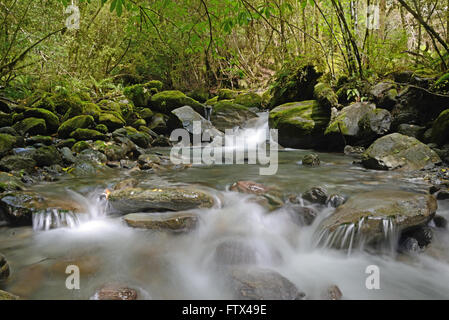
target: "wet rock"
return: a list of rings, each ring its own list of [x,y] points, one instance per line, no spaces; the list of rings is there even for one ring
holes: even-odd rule
[[[46,147],[41,147],[35,150],[35,151],[32,156],[37,166],[43,167],[44,166],[50,166],[56,164],[62,164],[62,159],[60,154],[58,150],[53,146],[44,146]]]
[[[0,192],[15,191],[24,190],[25,188],[24,184],[23,184],[19,178],[12,175],[4,172],[0,172]]]
[[[75,139],[71,138],[68,139],[60,140],[54,145],[58,148],[62,148],[66,147],[68,148],[72,148],[75,143],[77,143],[77,141]]]
[[[428,194],[422,194],[403,191],[387,190],[375,190],[354,195],[349,198],[346,203],[337,208],[332,215],[323,220],[320,228],[330,237],[337,234],[341,228],[346,228],[350,227],[354,228],[354,241],[357,242],[363,240],[369,243],[374,243],[385,239],[386,225],[392,225],[398,232],[422,225],[426,223],[430,220],[437,209],[437,203],[436,198]],[[334,243],[330,244],[336,247],[347,247],[349,242],[341,243],[341,239],[334,238]]]
[[[44,119],[40,119],[31,117],[20,121],[14,124],[13,127],[15,130],[23,135],[27,134],[34,135],[45,135],[47,131],[46,123]]]
[[[198,216],[193,213],[183,212],[171,213],[167,212],[165,213],[135,213],[127,215],[123,218],[128,225],[132,227],[138,228],[142,228],[146,229],[167,231],[178,232],[184,232],[189,231],[195,228],[198,222]]]
[[[322,294],[322,298],[325,300],[341,300],[343,295],[342,294],[342,293],[338,286],[334,285],[330,285]]]
[[[9,265],[5,257],[1,254],[0,255],[0,282],[5,280],[8,279],[8,278],[10,274],[10,270]]]
[[[71,150],[76,153],[80,153],[84,150],[89,149],[90,147],[89,143],[88,143],[85,141],[78,141],[80,142],[76,142],[72,147]]]
[[[449,199],[449,190],[447,189],[445,190],[440,190],[437,194],[437,199],[440,200],[445,200]]]
[[[408,238],[403,238],[399,243],[399,248],[398,248],[400,252],[409,253],[416,253],[420,252],[420,248],[419,244],[417,240],[411,237],[406,237]]]
[[[244,265],[255,264],[257,261],[256,252],[253,247],[241,241],[231,240],[221,242],[217,247],[215,251],[214,258],[215,262],[219,265]]]
[[[58,130],[58,136],[61,138],[69,138],[70,134],[74,131],[79,128],[83,129],[93,127],[95,122],[93,117],[89,115],[81,115],[72,118],[66,121],[61,124]]]
[[[0,134],[0,157],[4,156],[16,146],[17,142],[17,138],[16,137],[9,134],[2,134],[4,133]]]
[[[119,190],[129,188],[133,188],[137,186],[139,182],[135,179],[131,178],[130,179],[126,179],[119,182],[115,185],[113,190]]]
[[[337,194],[333,194],[331,195],[330,195],[326,202],[326,204],[331,206],[335,208],[339,207],[340,206],[345,203],[346,200],[345,197],[342,196]]]
[[[422,140],[423,135],[426,130],[426,128],[422,126],[411,124],[400,124],[397,129],[398,133],[415,138],[419,140]]]
[[[119,284],[108,284],[97,290],[92,299],[97,300],[137,300],[138,295],[136,290],[130,288]]]
[[[302,225],[311,225],[314,221],[318,214],[316,210],[312,208],[294,204],[289,206],[288,205],[287,210],[292,218],[297,224]]]
[[[29,138],[25,140],[26,145],[31,145],[42,144],[48,146],[50,146],[53,142],[53,141],[52,137],[48,136],[44,136],[38,135],[39,136],[34,136]]]
[[[76,159],[71,150],[67,147],[63,147],[60,151],[61,159],[64,164],[69,165],[70,165],[76,162]]]
[[[280,193],[277,189],[264,186],[264,185],[251,181],[240,181],[233,183],[230,187],[230,191],[233,191],[243,193],[256,195],[265,198],[259,200],[267,201],[267,206],[271,209],[282,206],[283,204]]]
[[[309,148],[318,147],[323,144],[323,133],[329,122],[331,115],[330,108],[324,107],[314,100],[288,103],[277,107],[270,111],[269,120],[270,128],[278,129],[279,144],[284,147],[297,148]]]
[[[323,204],[325,204],[328,198],[328,194],[326,189],[322,187],[314,187],[309,190],[305,192],[302,196],[303,199],[308,201],[312,203]]]
[[[182,211],[197,208],[208,208],[213,206],[214,202],[213,197],[203,191],[197,190],[191,187],[171,187],[169,188],[163,187],[161,188],[148,189],[138,188],[129,188],[121,190],[112,191],[109,196],[109,202],[116,211],[123,213],[129,213],[153,211],[165,210],[178,211]]]
[[[132,133],[128,136],[130,140],[138,146],[142,148],[148,148],[153,140],[149,134],[142,132],[135,132],[137,133]]]
[[[416,239],[420,248],[424,248],[428,246],[432,241],[433,237],[433,232],[431,228],[427,226],[420,226],[418,227],[409,229],[402,233],[401,237],[406,239],[407,238],[411,238]]]
[[[15,155],[11,155],[13,156],[7,156],[1,159],[0,162],[0,170],[6,171],[7,172],[24,170],[24,171],[29,173],[35,170],[36,162],[31,158],[23,156]]]
[[[5,291],[1,290],[0,291],[0,301],[3,300],[19,300],[19,297],[15,295]]]
[[[213,106],[210,118],[210,120],[215,128],[223,132],[227,129],[232,129],[237,126],[242,127],[249,119],[257,117],[257,114],[247,108],[247,107],[240,105],[228,100],[222,100]]]
[[[397,102],[396,98],[398,94],[398,92],[396,88],[396,84],[387,82],[380,82],[373,87],[370,91],[370,95],[371,95],[375,102],[379,107],[384,108],[390,111]]]
[[[304,156],[302,160],[302,164],[306,166],[319,166],[320,164],[320,160],[317,154],[311,153],[313,154],[308,154]]]
[[[382,170],[393,170],[398,169],[406,171],[419,170],[424,168],[433,166],[436,164],[441,163],[441,160],[437,154],[427,146],[414,138],[402,135],[398,133],[394,133],[378,139],[369,147],[363,155],[362,163],[366,168]]]
[[[448,222],[446,218],[442,216],[438,215],[435,215],[433,219],[434,222],[436,227],[446,229],[448,224]]]
[[[76,158],[76,163],[90,162],[91,163],[102,164],[106,163],[107,159],[107,157],[102,153],[96,150],[90,149],[86,149],[82,151],[81,151]]]
[[[296,286],[287,279],[278,273],[269,269],[257,268],[244,269],[242,268],[233,268],[230,272],[230,286],[234,294],[234,298],[240,300],[301,300],[305,298],[305,294],[297,289]]]

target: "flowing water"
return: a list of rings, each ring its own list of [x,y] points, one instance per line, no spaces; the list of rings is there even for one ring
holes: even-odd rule
[[[310,227],[294,224],[285,208],[270,212],[263,207],[249,200],[247,195],[228,191],[233,181],[250,180],[279,188],[285,194],[299,194],[314,186],[323,186],[330,192],[350,196],[355,193],[383,188],[419,191],[427,187],[422,181],[406,177],[399,173],[367,170],[353,163],[353,159],[340,154],[320,153],[321,165],[317,167],[303,167],[300,160],[309,151],[301,150],[280,150],[279,155],[279,167],[276,175],[260,176],[258,165],[198,165],[183,171],[169,171],[158,173],[129,173],[117,171],[107,176],[63,180],[34,187],[41,192],[71,198],[89,208],[85,214],[58,216],[52,213],[34,219],[34,227],[0,227],[0,250],[7,258],[12,269],[11,278],[2,289],[32,299],[90,299],[97,289],[106,283],[119,282],[136,289],[141,299],[220,299],[233,298],[222,271],[222,262],[216,250],[222,244],[232,240],[252,249],[255,264],[278,272],[290,280],[311,299],[320,299],[322,290],[333,284],[338,286],[346,299],[449,299],[449,231],[435,230],[434,241],[424,253],[414,256],[396,254],[394,250],[396,233],[390,220],[383,221],[386,241],[386,249],[374,252],[359,246],[350,246],[350,250],[329,249],[329,242],[336,241],[343,245],[355,243],[354,236],[355,225],[346,226],[333,237],[318,234],[318,224],[335,210],[330,207],[320,208],[320,214]],[[167,185],[198,185],[216,195],[221,204],[211,209],[195,210],[201,218],[196,229],[184,234],[176,234],[131,228],[126,225],[121,216],[107,215],[107,202],[103,194],[105,189],[130,176],[138,179],[143,186],[152,187]],[[65,269],[67,265],[78,265],[81,273],[80,290],[68,290],[65,285],[66,278]],[[368,275],[365,271],[369,265],[378,265],[380,272],[380,290],[368,290],[365,284]],[[449,203],[440,201],[437,213],[449,219]],[[320,236],[326,240],[328,245],[317,245]],[[168,154],[169,149],[158,150]]]

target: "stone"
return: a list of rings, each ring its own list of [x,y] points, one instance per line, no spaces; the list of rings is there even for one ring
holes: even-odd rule
[[[10,155],[12,156],[7,156],[2,158],[0,161],[0,170],[7,171],[5,172],[15,171],[19,171],[23,170],[28,173],[33,172],[36,166],[36,162],[31,158],[26,156],[16,155]]]
[[[1,254],[0,255],[0,282],[8,279],[10,275],[10,268],[8,263],[5,257]]]
[[[373,97],[374,101],[379,107],[387,109],[387,110],[391,110],[396,103],[397,102],[396,98],[398,94],[395,83],[384,82],[380,82],[373,86],[370,91],[370,95]]]
[[[222,242],[216,247],[214,255],[214,261],[219,265],[246,265],[255,264],[257,261],[256,250],[252,246],[245,243],[245,242],[234,240],[228,240]]]
[[[317,154],[312,153],[304,156],[302,160],[302,164],[306,166],[319,166],[320,164],[320,160]]]
[[[85,140],[94,140],[92,141],[99,140],[104,140],[106,139],[106,135],[96,130],[92,129],[86,129],[78,128],[70,134],[70,136],[78,141]]]
[[[43,167],[44,166],[50,166],[56,164],[62,164],[62,159],[60,154],[56,147],[52,146],[44,146],[46,147],[41,147],[35,150],[33,154],[32,153],[32,157],[35,161],[37,166]]]
[[[105,285],[97,290],[92,299],[95,300],[137,300],[138,295],[136,290],[129,288],[129,287],[114,283]]]
[[[442,112],[441,112],[435,121],[432,127],[431,136],[432,141],[438,144],[438,145],[442,145],[449,142],[449,109]]]
[[[168,212],[164,213],[136,213],[128,214],[123,218],[128,225],[132,227],[139,228],[163,231],[180,232],[184,232],[189,231],[195,228],[198,222],[198,217],[196,214],[187,212],[181,212],[171,213]]]
[[[308,207],[302,206],[297,204],[293,204],[286,207],[287,211],[294,221],[298,224],[302,226],[303,225],[307,225],[305,226],[311,225],[314,221],[318,214],[318,213],[315,209]]]
[[[254,92],[246,92],[248,93],[243,93],[236,96],[233,103],[237,104],[242,105],[247,108],[257,108],[257,109],[261,108],[262,104],[262,99],[260,95]]]
[[[109,131],[113,131],[124,126],[126,124],[124,120],[116,114],[112,113],[102,113],[99,118],[99,124],[103,124],[107,127]]]
[[[337,285],[331,285],[323,292],[322,297],[325,300],[341,300],[343,295],[340,289]]]
[[[15,295],[5,291],[1,290],[0,291],[0,301],[3,300],[19,300],[19,297]]]
[[[0,136],[0,157],[4,156],[5,155],[13,149],[17,142],[17,138],[11,135],[1,133]]]
[[[235,127],[243,126],[247,120],[257,117],[257,114],[250,110],[246,107],[242,105],[237,104],[229,100],[223,100],[218,102],[212,107],[212,111],[210,116],[210,120],[215,128],[223,132],[227,129],[232,129]]]
[[[344,154],[348,156],[355,157],[353,158],[361,159],[363,154],[366,150],[365,148],[360,146],[356,147],[348,145],[346,145],[344,149]]]
[[[88,115],[81,115],[72,118],[66,121],[61,124],[58,130],[58,136],[61,138],[68,138],[72,132],[79,128],[84,129],[89,128],[94,126],[94,119],[92,116]]]
[[[26,118],[14,124],[13,127],[15,130],[23,135],[27,134],[34,135],[44,135],[47,133],[47,129],[45,120],[32,117],[28,118]]]
[[[32,117],[42,119],[46,120],[45,121],[47,130],[52,133],[57,131],[57,128],[58,130],[60,124],[58,116],[56,115],[52,112],[48,110],[40,108],[30,108],[32,109],[27,109],[24,113],[25,118],[29,118]]]
[[[427,167],[431,167],[441,162],[441,160],[435,152],[427,146],[416,139],[412,137],[405,136],[398,133],[394,133],[377,139],[366,151],[362,157],[362,163],[366,168],[382,170],[394,170],[398,169],[406,171],[419,170]]]
[[[446,218],[442,216],[438,215],[435,215],[433,219],[434,222],[436,227],[438,228],[447,229],[448,222]]]
[[[327,190],[322,187],[313,187],[304,193],[302,196],[303,199],[308,201],[312,203],[323,204],[325,204],[328,198],[328,195]]]
[[[185,106],[189,106],[193,109],[200,114],[204,114],[204,106],[197,101],[187,96],[180,91],[172,90],[167,91],[163,91],[152,96],[151,101],[151,106],[157,111],[163,113],[168,114],[175,109]]]
[[[314,90],[314,99],[316,99],[321,105],[329,107],[337,107],[339,106],[338,99],[337,95],[329,85],[325,83],[319,83],[315,85]]]
[[[410,124],[400,124],[398,127],[397,132],[404,135],[416,138],[416,139],[421,140],[426,130],[426,128],[422,126]]]
[[[330,207],[336,208],[342,205],[347,200],[342,196],[337,194],[333,194],[329,196],[326,202],[326,204],[332,206]]]

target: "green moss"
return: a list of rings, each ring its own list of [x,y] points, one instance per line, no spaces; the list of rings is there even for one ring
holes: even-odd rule
[[[219,89],[218,92],[218,100],[231,100],[236,98],[240,93],[240,92],[234,90],[228,89]]]
[[[332,107],[336,107],[338,104],[338,98],[337,96],[330,86],[325,83],[318,83],[314,88],[314,96],[317,101],[321,104],[325,106]]]
[[[248,108],[261,108],[262,104],[262,98],[257,93],[251,92],[247,92],[249,93],[244,93],[239,95],[235,98],[234,103],[242,105]]]
[[[48,136],[36,135],[38,136],[34,136],[28,139],[27,142],[30,144],[36,144],[38,143],[47,145],[51,145],[53,141],[52,137]]]
[[[22,134],[38,135],[42,134],[46,134],[47,131],[46,124],[45,120],[32,117],[23,120],[13,125],[13,128],[18,132]]]
[[[70,138],[71,137],[79,141],[82,140],[103,140],[107,137],[104,134],[96,130],[90,129],[84,129],[78,128],[70,134]]]
[[[151,99],[151,104],[157,111],[168,114],[168,113],[177,108],[185,106],[189,106],[193,108],[196,112],[203,113],[203,105],[191,98],[186,96],[185,94],[179,91],[175,90],[168,91],[163,91],[154,95]]]
[[[144,84],[144,86],[148,89],[157,89],[157,91],[161,91],[163,87],[163,83],[161,81],[157,80],[151,80]]]
[[[0,111],[0,127],[2,127],[11,126],[13,122],[12,115],[5,113]]]
[[[71,150],[74,152],[78,153],[82,152],[82,151],[90,148],[90,146],[87,142],[83,141],[78,141],[80,142],[75,143],[72,148]]]
[[[245,110],[248,110],[248,108],[242,105],[234,103],[232,100],[222,100],[218,102],[213,106],[213,113],[219,112],[228,109]]]
[[[153,111],[152,113],[151,109],[147,108],[144,108],[139,111],[139,114],[141,118],[146,120],[147,121],[151,119],[153,115]]]
[[[104,125],[111,131],[122,127],[126,124],[123,118],[121,118],[120,114],[116,112],[112,112],[108,113],[102,113],[99,118],[99,123]]]
[[[32,108],[25,111],[24,114],[25,117],[33,117],[43,119],[45,120],[46,126],[49,132],[56,132],[60,124],[59,122],[59,118],[52,112],[48,110],[40,108]]]
[[[7,153],[11,150],[12,150],[16,143],[16,137],[13,136],[8,134],[0,134],[0,157],[4,156]]]
[[[82,116],[77,116],[68,120],[61,124],[61,125],[58,130],[58,134],[60,138],[68,138],[72,132],[79,128],[83,129],[92,127],[93,126],[95,121],[93,117],[89,115],[80,115]]]
[[[216,96],[210,99],[205,102],[205,105],[211,106],[215,105],[218,101],[218,96]]]
[[[449,143],[449,109],[448,109],[444,111],[440,113],[440,114],[435,121],[432,128],[432,141],[438,144],[438,145],[442,145],[448,143]]]
[[[102,124],[100,124],[96,126],[95,129],[96,130],[104,134],[107,134],[108,133],[108,129],[106,125]]]
[[[151,97],[151,94],[149,88],[145,87],[147,86],[143,84],[135,84],[137,85],[130,86],[125,88],[123,92],[126,97],[133,102],[134,106],[139,107],[146,107]]]
[[[143,119],[138,119],[132,123],[132,126],[135,128],[139,128],[141,126],[146,126],[146,121]]]
[[[59,164],[63,161],[61,161],[61,157],[56,147],[52,146],[44,146],[46,147],[41,147],[35,150],[35,151],[32,156],[32,157],[36,162],[37,166],[50,166],[54,164]]]

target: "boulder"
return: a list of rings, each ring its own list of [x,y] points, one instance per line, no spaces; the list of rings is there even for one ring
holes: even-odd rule
[[[17,138],[14,136],[7,134],[0,133],[0,157],[4,156],[14,148],[17,142]]]
[[[123,218],[128,225],[132,227],[148,229],[155,230],[170,231],[175,232],[185,232],[195,228],[198,222],[198,217],[195,213],[183,212],[170,213],[166,212],[167,213],[136,213],[128,214]]]
[[[237,104],[242,105],[248,108],[255,108],[260,109],[262,106],[262,99],[260,95],[254,92],[246,92],[248,93],[243,93],[238,95],[234,100],[234,103]]]
[[[4,127],[11,126],[13,123],[13,119],[11,115],[0,111],[0,127]]]
[[[58,128],[60,124],[59,122],[59,118],[52,112],[48,110],[40,108],[30,108],[32,109],[28,109],[24,112],[24,116],[27,118],[33,117],[35,118],[44,119],[45,121],[47,130],[52,133],[57,131]]]
[[[46,122],[44,119],[40,119],[32,117],[28,118],[26,118],[14,124],[13,127],[15,130],[23,135],[27,134],[34,135],[45,135],[47,131]]]
[[[376,138],[386,133],[390,129],[391,121],[391,115],[387,110],[381,109],[377,109],[375,105],[362,102],[356,102],[344,108],[336,114],[336,116],[331,120],[324,133],[327,138],[331,140],[331,145],[336,148],[340,148],[347,143],[353,145],[368,145]]]
[[[110,113],[102,113],[99,117],[99,124],[103,124],[107,127],[109,131],[113,131],[124,126],[126,124],[123,118],[121,118],[118,114]]]
[[[416,125],[412,124],[400,124],[397,129],[397,132],[403,135],[413,137],[419,140],[422,140],[424,133],[427,129],[423,126]]]
[[[439,145],[443,145],[449,142],[449,109],[440,113],[440,114],[435,121],[432,127],[431,136],[432,142],[434,142],[438,144]]]
[[[33,152],[32,157],[35,161],[37,166],[43,167],[44,166],[50,166],[56,164],[62,164],[62,159],[60,154],[56,147],[52,146],[44,146],[46,147],[41,147],[37,149]]]
[[[339,105],[338,100],[338,98],[336,94],[330,86],[325,83],[318,83],[314,88],[314,99],[316,99],[321,105],[326,106],[330,108],[335,107],[336,109]]]
[[[255,195],[259,197],[255,199],[257,203],[266,206],[270,209],[274,209],[283,205],[284,204],[281,198],[281,194],[277,189],[265,186],[252,181],[239,181],[234,183],[230,187],[230,191],[232,191],[249,194]]]
[[[189,106],[193,109],[200,114],[204,114],[204,106],[200,103],[193,99],[187,96],[180,91],[171,90],[169,91],[163,91],[152,96],[151,101],[151,105],[155,110],[165,114],[168,114],[175,109],[185,106]]]
[[[127,98],[133,102],[134,106],[139,107],[147,107],[149,102],[151,98],[151,93],[149,88],[148,88],[143,84],[138,84],[124,88],[123,93]]]
[[[301,300],[305,298],[305,293],[298,290],[294,284],[280,274],[272,270],[255,267],[251,268],[233,267],[230,272],[230,281],[229,286],[234,294],[234,298],[238,300]]]
[[[129,188],[110,192],[109,202],[114,210],[123,213],[129,213],[167,210],[174,211],[182,211],[197,208],[211,208],[214,204],[214,200],[212,196],[202,191],[190,187],[186,188],[178,187],[172,187],[168,188],[165,187],[161,188],[148,189],[138,188]]]
[[[278,136],[279,142],[283,147],[298,148],[311,148],[320,146],[323,142],[323,133],[329,122],[331,113],[330,108],[321,106],[316,100],[305,101],[288,103],[277,107],[270,111],[269,120],[270,128],[278,129]]]
[[[229,100],[222,100],[215,104],[212,109],[210,120],[215,127],[219,130],[223,132],[227,129],[232,129],[237,126],[241,126],[247,121],[252,118],[257,117],[257,114],[251,111],[246,107],[242,105],[236,104]]]
[[[78,141],[83,140],[104,140],[106,139],[106,135],[96,130],[92,129],[86,129],[78,128],[70,134],[70,136]]]
[[[41,144],[49,146],[50,145],[53,143],[53,140],[51,136],[44,136],[38,135],[29,138],[25,140],[26,145],[32,145]]]
[[[441,162],[441,160],[435,152],[426,145],[414,138],[399,134],[400,133],[393,133],[378,139],[366,150],[362,157],[362,163],[366,168],[382,170],[393,170],[398,169],[406,171],[419,170]]]
[[[304,156],[302,160],[302,164],[306,166],[319,166],[320,164],[320,160],[317,154],[313,153],[312,153]]]
[[[4,192],[15,191],[23,190],[26,188],[25,187],[21,180],[17,177],[5,172],[0,172],[0,193]]]
[[[10,155],[12,156],[7,156],[1,159],[0,162],[0,170],[7,171],[5,172],[15,171],[19,171],[23,170],[28,173],[33,172],[36,166],[36,163],[31,157],[19,155]]]
[[[308,201],[312,203],[323,204],[325,204],[328,198],[328,193],[326,189],[322,187],[313,187],[304,193],[302,196],[303,199]]]
[[[376,190],[357,194],[349,198],[346,203],[338,207],[333,214],[323,220],[320,226],[323,235],[321,240],[325,242],[327,241],[329,246],[340,248],[348,248],[350,244],[349,237],[344,236],[350,231],[352,232],[353,244],[360,243],[375,243],[383,241],[392,228],[400,232],[425,224],[432,218],[437,209],[437,200],[431,195],[403,191],[389,190]]]
[[[371,88],[370,94],[374,101],[379,107],[384,109],[391,110],[396,103],[396,99],[398,92],[395,84],[387,82],[380,82]]]
[[[88,115],[81,115],[72,118],[66,121],[61,124],[58,130],[58,134],[60,138],[68,138],[72,132],[79,128],[83,129],[93,127],[94,125],[94,119],[92,116]]]

